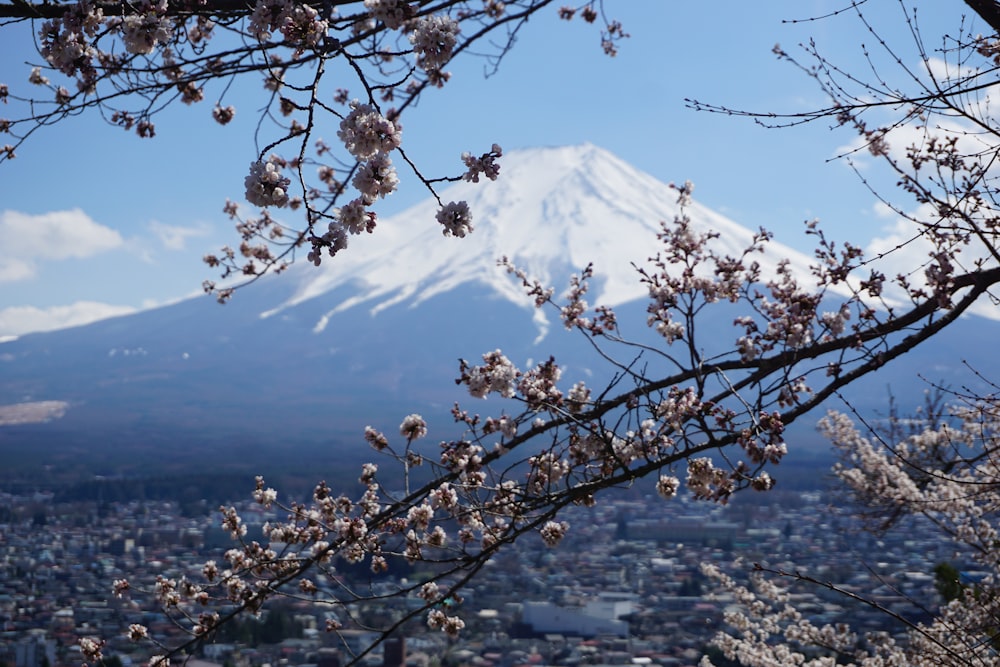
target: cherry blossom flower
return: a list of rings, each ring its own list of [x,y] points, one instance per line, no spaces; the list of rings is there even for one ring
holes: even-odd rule
[[[427,435],[427,425],[423,418],[418,414],[412,414],[405,417],[400,426],[400,434],[410,440],[418,439]]]
[[[483,355],[484,366],[469,367],[463,360],[461,369],[462,373],[461,382],[467,385],[470,395],[479,398],[485,398],[487,394],[494,392],[505,398],[510,398],[515,394],[517,387],[516,383],[521,374],[501,351],[498,349]]]
[[[364,432],[364,438],[375,450],[380,451],[388,447],[389,444],[387,438],[380,432],[370,426],[366,426]]]
[[[675,497],[680,486],[680,480],[674,476],[668,475],[661,475],[658,480],[656,485],[657,493],[663,498],[668,500]]]
[[[225,125],[232,121],[236,111],[232,105],[225,107],[218,105],[213,110],[213,118],[221,125]]]
[[[360,160],[367,160],[380,153],[388,153],[400,146],[401,138],[400,131],[396,124],[387,119],[370,104],[363,104],[355,100],[350,103],[351,110],[341,122],[338,136],[352,155]]]
[[[48,78],[41,74],[41,67],[34,67],[31,71],[29,78],[29,82],[35,85],[48,85],[50,82]]]
[[[471,223],[472,217],[467,202],[462,201],[458,202],[450,202],[440,209],[436,216],[437,220],[443,227],[443,234],[446,236],[452,236],[463,238],[474,229]]]
[[[373,19],[383,22],[387,28],[394,30],[400,28],[406,20],[410,18],[412,14],[409,3],[403,0],[364,0],[365,9],[370,13]]]
[[[106,643],[102,640],[91,637],[82,637],[77,641],[84,659],[92,663],[100,663],[103,659],[103,655],[102,650]]]
[[[395,191],[399,182],[396,172],[389,157],[384,154],[377,154],[359,167],[352,183],[361,193],[363,201],[369,204],[380,198],[387,196]]]
[[[282,175],[273,157],[265,162],[257,161],[250,164],[250,174],[245,178],[246,200],[255,205],[264,207],[271,206],[282,207],[287,205],[289,200],[287,193],[287,189],[291,182],[289,178]]]
[[[442,15],[433,15],[417,19],[409,38],[418,57],[417,62],[420,67],[427,71],[437,70],[449,61],[457,41],[457,36],[460,30],[458,23],[450,17]]]
[[[474,156],[470,153],[466,152],[462,154],[462,160],[468,169],[462,177],[464,180],[476,183],[479,182],[480,175],[486,176],[489,180],[494,181],[498,178],[500,170],[500,165],[496,163],[497,159],[502,156],[502,148],[497,144],[493,144],[490,152],[484,154],[478,157]]]
[[[335,229],[332,225],[329,231],[344,230],[355,235],[373,231],[375,224],[375,214],[367,210],[365,199],[361,197],[347,203],[337,211],[338,224]]]
[[[540,534],[547,547],[554,548],[559,544],[569,529],[569,525],[566,521],[561,522],[549,521],[540,529]]]
[[[120,20],[120,28],[123,42],[127,51],[134,54],[150,54],[158,44],[167,43],[171,38],[173,25],[166,15],[167,7],[167,0],[159,0],[155,2],[145,0],[139,4],[140,13],[130,14]]]

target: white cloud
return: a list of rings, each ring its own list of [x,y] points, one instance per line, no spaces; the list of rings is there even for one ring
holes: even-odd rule
[[[69,305],[41,308],[30,306],[17,306],[0,309],[0,340],[33,332],[47,331],[86,324],[110,317],[132,313],[137,311],[132,307],[89,301],[79,301]]]
[[[0,283],[26,280],[34,276],[35,272],[35,267],[33,262],[27,261],[13,257],[4,257],[0,256]]]
[[[208,235],[208,230],[202,226],[196,227],[185,227],[177,225],[170,225],[154,221],[149,224],[149,229],[157,238],[164,247],[170,250],[184,250],[188,238],[204,237]]]
[[[0,211],[0,282],[10,282],[32,278],[37,272],[37,261],[87,257],[119,247],[124,243],[118,231],[96,222],[80,209],[32,215],[10,210]]]
[[[919,229],[913,221],[899,216],[886,207],[876,204],[875,211],[877,216],[892,220],[866,246],[865,255],[872,260],[872,267],[887,275],[886,296],[897,303],[906,303],[908,299],[901,288],[894,284],[896,276],[902,274],[914,287],[927,285],[925,270],[931,262],[931,256],[935,251],[934,245],[919,233]],[[961,251],[953,259],[961,273],[974,270],[977,257],[987,259],[987,266],[994,265],[989,261],[990,253],[980,242],[972,241],[969,245],[961,247]],[[972,306],[968,312],[993,320],[1000,320],[1000,311],[988,298],[983,297]],[[934,208],[925,204],[917,207],[910,215],[917,219],[934,220]]]

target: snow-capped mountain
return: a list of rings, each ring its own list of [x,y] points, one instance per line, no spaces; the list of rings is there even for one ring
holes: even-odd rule
[[[676,191],[592,144],[571,147],[515,151],[504,157],[497,182],[458,183],[440,192],[443,201],[469,201],[475,232],[463,239],[444,237],[435,219],[438,203],[431,200],[380,222],[375,234],[352,239],[351,248],[317,268],[304,263],[240,292],[225,308],[204,297],[76,328],[27,336],[0,345],[0,406],[30,402],[53,407],[50,423],[0,424],[0,461],[28,460],[38,465],[74,466],[83,461],[117,471],[133,460],[136,466],[202,466],[272,458],[304,460],[368,455],[359,433],[369,423],[391,433],[405,414],[420,411],[431,421],[431,438],[447,437],[452,403],[471,400],[454,385],[458,357],[476,361],[482,353],[500,347],[519,366],[555,353],[569,382],[590,377],[598,360],[584,338],[547,323],[511,276],[495,264],[504,255],[536,279],[562,290],[569,275],[595,263],[590,303],[619,306],[620,320],[634,333],[645,329],[644,290],[633,267],[658,252],[660,221],[670,221],[679,213]],[[953,376],[960,349],[987,348],[996,332],[965,324],[958,338],[939,337],[927,355],[915,362],[904,381],[913,390],[913,368],[921,368],[930,381]],[[718,232],[718,252],[737,255],[751,242],[751,231],[695,203],[686,211],[696,232]],[[783,257],[805,279],[810,259],[773,241],[764,255],[755,255],[767,276]],[[732,319],[720,323],[718,346],[733,345]],[[893,378],[879,374],[875,396],[882,396]],[[12,414],[39,414],[25,408]]]
[[[680,212],[676,190],[593,144],[579,146],[518,150],[502,157],[500,179],[478,183],[460,182],[441,192],[442,201],[468,201],[473,214],[474,233],[463,239],[444,237],[434,220],[438,205],[432,198],[380,223],[374,236],[355,239],[348,251],[318,268],[298,272],[300,283],[291,299],[264,313],[268,317],[311,299],[324,298],[339,287],[350,285],[350,296],[332,302],[314,327],[320,332],[332,316],[355,307],[374,313],[398,303],[414,305],[463,285],[478,284],[487,287],[490,292],[523,308],[529,305],[519,285],[496,264],[504,255],[541,283],[563,288],[567,276],[593,262],[598,288],[591,296],[593,302],[613,306],[644,297],[647,291],[638,281],[634,265],[642,265],[660,248],[656,238],[661,222],[671,222]],[[714,247],[720,252],[737,256],[750,244],[753,232],[695,202],[687,210],[696,231],[720,233]],[[773,241],[765,255],[757,257],[768,276],[781,258],[789,258],[798,275],[808,276],[809,257]],[[544,317],[535,318],[544,331]]]

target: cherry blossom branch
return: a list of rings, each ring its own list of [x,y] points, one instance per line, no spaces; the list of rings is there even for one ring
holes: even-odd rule
[[[266,273],[283,271],[303,248],[314,265],[346,248],[351,236],[374,232],[377,225],[376,203],[396,190],[399,180],[391,157],[399,154],[441,208],[436,217],[444,235],[463,237],[472,231],[472,213],[465,202],[440,202],[434,183],[461,180],[497,179],[502,152],[496,144],[483,153],[458,156],[465,167],[464,173],[431,177],[407,157],[402,144],[401,115],[426,92],[446,85],[452,75],[445,69],[458,57],[484,57],[496,68],[529,18],[550,7],[554,0],[442,0],[438,1],[370,0],[307,2],[296,0],[256,0],[248,5],[221,0],[193,3],[182,0],[144,0],[134,3],[91,0],[57,3],[0,2],[0,17],[14,18],[0,27],[8,32],[29,25],[38,30],[38,54],[42,61],[25,76],[36,92],[27,94],[0,82],[0,102],[7,117],[0,118],[0,132],[11,139],[0,147],[0,164],[14,159],[32,135],[65,118],[94,110],[109,122],[146,139],[156,137],[155,119],[176,102],[197,106],[211,88],[225,81],[211,116],[220,125],[229,124],[238,110],[221,100],[236,80],[260,78],[265,92],[255,135],[257,148],[244,183],[246,200],[260,212],[241,216],[236,203],[228,200],[225,210],[237,227],[240,243],[205,257],[206,264],[219,270],[222,285],[210,280],[203,287],[222,301]],[[611,54],[625,34],[618,23],[605,17],[601,47]],[[588,24],[603,16],[602,0],[589,0],[580,5],[581,15]],[[314,139],[318,127],[331,120],[338,129],[339,146]],[[353,73],[360,94],[352,96],[338,73],[344,68]],[[300,212],[299,224],[275,220],[274,208]],[[480,54],[473,53],[474,45],[490,43]],[[291,156],[278,154],[291,147]]]

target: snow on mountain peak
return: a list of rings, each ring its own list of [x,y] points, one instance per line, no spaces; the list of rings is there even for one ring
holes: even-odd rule
[[[455,183],[439,193],[443,202],[467,200],[472,212],[474,231],[465,238],[444,238],[434,216],[439,205],[431,198],[401,213],[379,221],[375,235],[352,238],[349,250],[317,267],[304,267],[301,284],[290,300],[263,315],[267,316],[348,285],[353,295],[333,305],[314,328],[320,332],[335,313],[364,305],[374,314],[387,307],[408,302],[410,306],[468,283],[486,284],[499,297],[529,308],[531,304],[518,284],[496,262],[503,255],[542,283],[563,288],[569,275],[594,262],[591,303],[613,306],[643,297],[647,292],[638,280],[633,264],[642,265],[659,250],[656,235],[662,221],[672,221],[679,211],[676,190],[598,147],[587,144],[567,147],[522,149],[503,155],[500,176],[495,182]],[[751,242],[753,232],[694,202],[687,211],[696,230],[720,232],[717,251],[737,255]],[[787,257],[801,274],[807,271],[808,257],[772,241],[767,254],[757,259],[765,266]],[[535,318],[543,336],[547,325],[539,312]]]

